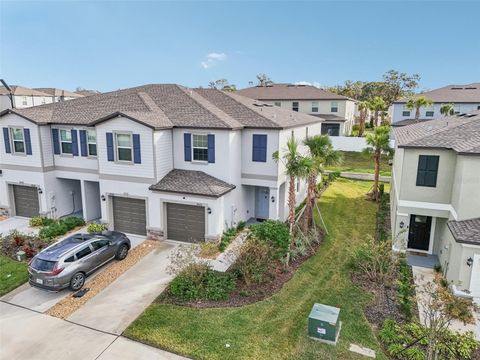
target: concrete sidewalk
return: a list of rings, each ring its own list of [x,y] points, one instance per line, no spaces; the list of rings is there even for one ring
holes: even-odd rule
[[[29,226],[29,218],[14,216],[16,217],[10,217],[4,220],[0,221],[0,234],[8,234],[11,230],[16,230],[20,232],[29,234],[31,233],[38,234],[40,228],[33,228]]]

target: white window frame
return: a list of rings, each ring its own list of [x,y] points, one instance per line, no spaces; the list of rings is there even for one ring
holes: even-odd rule
[[[338,101],[331,101],[330,106],[330,112],[334,113],[338,113],[339,108]],[[335,110],[337,111],[333,111],[333,108],[337,109]],[[335,103],[335,107],[334,105]]]
[[[116,131],[118,132],[114,132],[115,146],[115,156],[116,162],[121,163],[129,164],[133,164],[133,155],[134,157],[133,150],[133,134],[130,132],[126,132]],[[119,146],[118,143],[118,135],[128,135],[130,138],[130,146]],[[120,159],[119,153],[119,149],[130,149],[131,159],[132,160],[124,160]]]
[[[72,156],[73,156],[73,141],[72,136],[71,129],[60,128],[59,131],[59,137],[60,153],[61,155]],[[66,152],[63,151],[63,147],[62,144],[65,143],[70,143],[71,145],[71,151],[70,153]],[[62,132],[68,132],[70,135],[70,141],[66,141],[62,140]]]
[[[26,144],[25,139],[24,128],[22,127],[10,127],[9,129],[10,137],[11,149],[11,153],[15,155],[26,155]],[[22,136],[22,140],[15,140],[13,135],[14,131],[15,130],[20,130]],[[22,142],[24,151],[20,152],[15,150],[15,142]]]
[[[192,136],[192,154],[191,159],[192,157],[192,162],[204,163],[208,163],[208,134],[200,133],[193,133]],[[195,159],[195,155],[194,149],[206,149],[207,151],[207,159],[205,160],[199,160]],[[204,147],[196,146],[194,145],[195,141],[194,140],[195,136],[201,136],[206,138],[206,146]]]
[[[319,112],[319,101],[312,101],[311,106],[311,112],[314,113],[314,112],[317,113]],[[317,110],[314,110],[315,109]]]
[[[87,153],[89,157],[97,157],[98,153],[98,150],[96,138],[96,133],[95,129],[86,129],[86,139],[87,149]],[[89,141],[89,132],[94,134],[95,136],[95,142],[93,142]],[[90,145],[95,145],[95,148],[96,154],[91,154],[90,151]]]

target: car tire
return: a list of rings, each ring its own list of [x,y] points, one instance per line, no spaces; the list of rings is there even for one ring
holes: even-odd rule
[[[70,281],[70,289],[73,291],[77,291],[81,289],[85,283],[85,274],[81,273],[83,272],[79,272],[74,274]]]
[[[126,258],[128,254],[128,249],[129,251],[128,245],[124,244],[122,244],[117,251],[115,258],[118,260],[122,260]]]

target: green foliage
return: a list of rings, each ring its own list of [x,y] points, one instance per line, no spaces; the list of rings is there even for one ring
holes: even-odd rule
[[[67,227],[68,231],[72,230],[77,227],[86,225],[85,224],[85,221],[81,218],[73,216],[74,217],[69,217],[61,219],[61,220],[58,222],[62,224],[62,223]]]
[[[103,231],[108,229],[108,225],[107,224],[99,223],[89,223],[87,227],[87,232],[91,234],[94,233],[100,233]]]
[[[43,240],[51,240],[59,236],[63,235],[77,227],[85,225],[84,220],[78,217],[67,217],[54,222],[47,226],[44,226],[39,232],[39,237]]]
[[[400,307],[407,320],[411,320],[413,316],[413,309],[415,289],[414,285],[412,283],[412,275],[410,266],[407,263],[404,257],[399,259],[397,264],[398,268],[398,278],[397,282],[398,296]]]
[[[434,271],[437,273],[442,273],[442,266],[440,264],[436,264],[434,267]]]
[[[294,241],[294,245],[291,251],[291,256],[293,260],[294,260],[307,254],[308,251],[312,249],[315,244],[317,244],[320,240],[317,233],[313,230],[304,235],[300,232],[297,232]]]
[[[225,230],[222,236],[220,243],[218,247],[221,252],[223,252],[228,246],[231,242],[236,236],[238,232],[237,227],[233,227],[226,230]]]
[[[7,293],[24,283],[28,280],[28,276],[27,265],[25,262],[19,262],[10,258],[6,256],[0,255],[0,297]]]
[[[272,275],[271,271],[272,259],[274,258],[277,251],[270,242],[258,240],[255,238],[251,238],[244,244],[236,261],[233,267],[233,271],[244,281],[247,286],[254,284],[260,284],[264,283],[270,279]]]
[[[379,188],[380,192],[380,200],[376,216],[376,240],[381,241],[385,241],[389,239],[391,234],[390,229],[390,207],[389,198],[388,194],[384,194],[384,184],[382,183]]]
[[[236,228],[237,230],[237,232],[243,231],[244,230],[246,226],[246,222],[244,221],[239,221]]]
[[[392,268],[391,247],[391,241],[376,242],[371,239],[369,239],[355,250],[352,254],[349,261],[349,265],[352,270],[366,276],[369,280],[381,283]]]
[[[217,244],[214,242],[205,242],[200,244],[200,251],[199,253],[200,257],[205,258],[214,258],[217,253],[219,252],[219,248]]]
[[[279,221],[271,220],[267,220],[265,221],[251,226],[250,228],[252,232],[253,237],[262,242],[265,242],[271,245],[276,251],[277,257],[283,257],[288,251],[288,247],[290,239],[289,228],[285,223]]]
[[[48,226],[54,223],[56,221],[50,218],[40,216],[36,216],[31,218],[30,217],[29,224],[32,227]]]
[[[189,265],[172,280],[169,286],[169,294],[176,299],[184,301],[199,300],[215,300],[213,301],[226,300],[235,287],[235,276],[230,273],[223,273],[213,270],[207,264],[194,264]]]

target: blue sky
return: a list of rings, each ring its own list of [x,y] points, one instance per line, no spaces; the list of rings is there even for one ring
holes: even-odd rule
[[[430,89],[452,83],[480,82],[480,31],[479,24],[480,2],[413,1],[299,2],[220,2],[100,1],[96,2],[76,1],[0,1],[0,75],[10,83],[33,87],[56,87],[74,90],[78,86],[106,91],[148,83],[177,83],[189,86],[207,85],[210,80],[225,78],[241,89],[259,73],[267,73],[276,82],[306,81],[323,85],[333,85],[348,80],[379,80],[384,72],[390,69],[422,74],[421,89]]]

